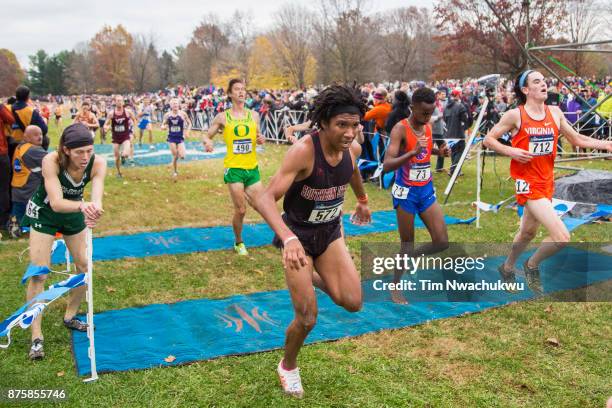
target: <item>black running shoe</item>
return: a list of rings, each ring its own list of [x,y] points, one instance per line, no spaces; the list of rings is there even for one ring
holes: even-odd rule
[[[37,338],[32,341],[31,347],[29,352],[29,356],[30,360],[41,360],[43,359],[45,355],[43,347],[44,340],[40,338]]]
[[[8,224],[8,228],[9,236],[14,239],[16,239],[20,238],[21,234],[21,229],[18,221],[16,216],[11,216]]]
[[[543,295],[543,290],[540,277],[540,271],[538,267],[532,268],[528,266],[529,258],[524,262],[523,267],[528,287],[537,296]]]
[[[85,323],[79,320],[75,317],[71,318],[73,319],[68,320],[64,320],[64,326],[70,329],[82,332],[86,332],[87,331],[88,325]]]

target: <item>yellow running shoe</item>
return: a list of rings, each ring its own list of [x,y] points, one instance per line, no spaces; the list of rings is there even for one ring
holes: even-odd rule
[[[242,242],[234,245],[234,249],[237,254],[241,256],[247,256],[248,254],[248,252],[244,243]]]

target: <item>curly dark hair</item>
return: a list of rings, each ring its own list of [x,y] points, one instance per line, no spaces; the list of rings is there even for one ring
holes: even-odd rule
[[[314,101],[314,107],[310,114],[310,118],[312,125],[321,129],[321,123],[324,122],[328,123],[332,117],[333,111],[340,106],[351,106],[357,108],[362,118],[366,111],[366,106],[361,97],[359,90],[353,87],[338,85],[331,85],[320,92],[316,97]]]
[[[433,104],[436,100],[434,91],[432,89],[425,87],[417,89],[412,96],[412,104],[414,105],[418,103],[423,102],[429,104]]]

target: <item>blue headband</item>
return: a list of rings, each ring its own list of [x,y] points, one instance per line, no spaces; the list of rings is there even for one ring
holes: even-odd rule
[[[525,86],[525,82],[528,75],[532,72],[534,72],[531,70],[526,70],[521,76],[519,80],[519,88],[521,88]]]

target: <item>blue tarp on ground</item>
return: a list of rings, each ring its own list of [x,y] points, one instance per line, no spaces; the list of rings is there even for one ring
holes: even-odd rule
[[[230,355],[237,355],[276,349],[283,346],[286,327],[293,318],[293,310],[288,292],[280,290],[213,300],[207,299],[184,301],[172,304],[157,304],[104,312],[95,314],[97,367],[98,372],[122,371],[176,365]],[[332,303],[331,299],[321,292],[317,293],[319,311],[317,324],[307,339],[307,343],[334,340],[387,329],[401,328],[424,323],[431,320],[458,316],[533,298],[532,292],[528,289],[513,295],[500,291],[486,291],[473,302],[419,302],[408,305],[399,305],[372,295],[372,281],[363,281],[365,305],[359,313],[350,313]],[[542,266],[542,280],[546,293],[580,287],[593,283],[612,279],[611,256],[568,248],[559,255],[546,261]],[[87,355],[88,340],[85,333],[73,332],[73,348],[78,374],[87,376],[90,367]],[[490,277],[496,273],[497,266],[503,261],[503,257],[492,257],[485,260],[486,270]],[[423,277],[432,276],[438,271],[425,271]],[[169,363],[163,359],[173,355],[176,359]],[[575,273],[584,269],[588,263],[588,273]],[[519,259],[520,265],[529,253]],[[524,277],[517,277],[517,281],[524,282]]]
[[[234,234],[231,226],[216,226],[204,228],[180,228],[159,232],[154,232],[95,238],[93,242],[94,252],[93,257],[94,261],[109,260],[131,257],[144,257],[230,249],[234,246]],[[395,211],[380,211],[372,214],[373,222],[366,226],[355,226],[349,220],[349,215],[344,216],[345,233],[350,236],[397,230]],[[243,239],[248,247],[270,245],[274,232],[264,223],[257,224],[245,224],[243,231]],[[61,263],[65,261],[65,249],[64,245],[59,245],[52,257],[52,263]],[[445,216],[446,224],[453,224],[470,223],[475,219],[461,220],[453,217]],[[418,219],[414,222],[416,227],[424,227],[422,220]]]
[[[153,144],[143,144],[141,145],[135,144],[134,159],[136,166],[148,166],[170,164],[172,161],[172,156],[167,143],[155,143]],[[223,144],[216,144],[213,152],[209,153],[205,152],[202,143],[193,141],[185,141],[186,154],[185,161],[189,161],[209,159],[220,158],[224,157],[226,153],[226,146]],[[95,144],[94,149],[95,153],[106,158],[109,166],[114,166],[114,161],[113,148],[112,144]],[[263,148],[258,146],[257,151],[262,152]]]

